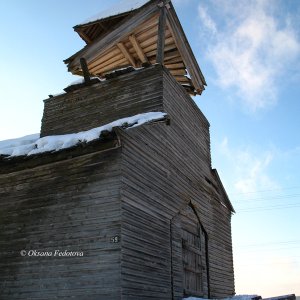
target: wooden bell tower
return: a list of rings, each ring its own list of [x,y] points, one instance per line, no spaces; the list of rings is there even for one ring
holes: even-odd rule
[[[85,57],[90,74],[102,78],[108,73],[114,70],[130,66],[137,68],[158,63],[164,65],[179,83],[192,95],[199,94],[204,90],[206,83],[196,60],[187,40],[172,4],[169,0],[152,0],[150,1],[137,1],[138,5],[136,7],[128,5],[127,11],[114,15],[119,9],[109,11],[99,15],[83,24],[75,26],[74,29],[87,44],[84,48],[69,58],[65,60],[69,70],[74,74],[82,75],[82,69],[80,63],[80,58]]]
[[[89,131],[103,125],[106,130],[90,142],[79,140],[72,147],[21,157],[0,159],[0,189],[2,216],[0,220],[1,256],[0,288],[3,299],[38,299],[181,300],[186,296],[198,296],[206,298],[224,298],[235,294],[232,250],[231,217],[234,211],[216,170],[211,167],[209,122],[189,95],[201,95],[206,83],[171,2],[167,0],[127,0],[73,28],[87,45],[65,61],[71,73],[84,76],[84,82],[68,86],[63,94],[44,99],[44,112],[40,135],[51,140],[51,136]],[[34,249],[53,253],[57,250],[81,252],[82,256],[63,257],[54,256],[20,257],[22,248],[26,253]],[[137,120],[152,112],[158,113],[161,117],[141,123],[113,122],[134,116]]]

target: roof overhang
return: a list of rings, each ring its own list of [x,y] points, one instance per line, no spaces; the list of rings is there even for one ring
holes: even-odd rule
[[[221,190],[221,192],[223,195],[225,203],[224,203],[227,208],[233,213],[235,213],[234,207],[233,206],[223,185],[218,173],[216,169],[212,169],[212,173],[215,179]]]
[[[83,49],[64,61],[68,66],[68,70],[74,74],[83,75],[83,73],[80,62],[80,58],[84,58],[87,63],[88,69],[91,75],[102,77],[114,70],[130,66],[138,68],[145,64],[153,64],[157,63],[157,58],[159,39],[163,36],[163,64],[183,87],[191,94],[201,94],[205,87],[206,83],[204,78],[183,30],[173,6],[169,0],[151,0],[144,5],[134,10],[99,20],[92,21],[86,24],[75,26],[74,30],[84,39],[87,44]],[[165,18],[163,34],[160,29],[161,10],[165,10],[164,14]]]

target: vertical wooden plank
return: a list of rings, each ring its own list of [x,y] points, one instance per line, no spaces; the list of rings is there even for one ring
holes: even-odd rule
[[[83,72],[85,83],[89,83],[90,81],[90,76],[87,64],[85,58],[81,57],[80,60],[81,67]]]
[[[160,14],[158,28],[158,32],[157,51],[157,60],[156,58],[157,63],[162,64],[164,63],[164,55],[165,37],[166,18],[166,9],[164,5],[160,10]]]
[[[182,238],[180,216],[176,215],[171,221],[171,244],[172,266],[172,300],[181,300],[183,297],[183,284],[184,280],[183,275],[183,267],[182,258],[183,254],[182,247]]]

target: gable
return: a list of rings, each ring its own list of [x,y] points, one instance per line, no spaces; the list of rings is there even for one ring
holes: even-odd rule
[[[151,0],[122,0],[115,5],[91,17],[79,24],[73,27],[74,29],[84,41],[88,44],[103,35],[113,30],[113,28],[126,18],[129,15],[133,13],[149,2]]]
[[[230,200],[224,187],[218,173],[216,169],[212,169],[212,174],[218,185],[220,189],[221,193],[223,197],[224,203],[222,202],[232,213],[235,213],[235,211]]]
[[[120,15],[92,23],[88,26],[101,26],[102,22],[115,22],[113,28],[105,33],[100,30],[99,35],[95,34],[89,34],[89,38],[90,42],[81,50],[69,58],[65,60],[69,70],[72,74],[82,75],[83,73],[80,63],[80,58],[85,58],[89,72],[94,76],[103,77],[108,73],[114,70],[130,66],[135,68],[139,68],[144,65],[149,65],[159,63],[158,57],[159,49],[162,48],[163,54],[162,64],[167,68],[174,77],[178,83],[182,85],[190,94],[201,94],[205,88],[206,82],[192,51],[175,11],[172,3],[166,3],[159,0],[149,2],[139,9],[124,15]],[[82,29],[85,27],[74,27],[80,32],[82,37],[88,34],[88,29]],[[95,27],[93,30],[98,31]]]

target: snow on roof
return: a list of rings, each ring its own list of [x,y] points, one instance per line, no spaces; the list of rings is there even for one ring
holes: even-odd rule
[[[159,112],[150,112],[120,119],[99,127],[77,133],[61,135],[47,136],[40,138],[40,134],[29,135],[21,138],[8,140],[4,141],[0,141],[0,155],[10,156],[11,157],[15,156],[30,155],[46,152],[53,152],[68,148],[84,142],[88,142],[99,139],[101,132],[106,131],[112,131],[113,127],[126,126],[126,128],[132,128],[154,120],[158,120],[165,117],[167,113]]]
[[[23,153],[24,153],[31,150],[31,145],[36,142],[39,138],[41,134],[31,134],[33,135],[29,135],[19,138],[0,141],[0,155],[9,155],[14,154],[13,156],[23,155]]]
[[[141,7],[151,0],[122,0],[113,6],[108,8],[109,9],[104,10],[93,16],[85,20],[81,23],[78,25],[83,25],[89,23],[106,18],[117,15],[135,10]]]
[[[84,83],[85,81],[84,77],[81,77],[71,82],[68,86],[68,87],[70,86]],[[93,79],[97,79],[99,82],[104,81],[105,81],[105,79],[101,79],[98,77],[90,77],[91,81]]]

